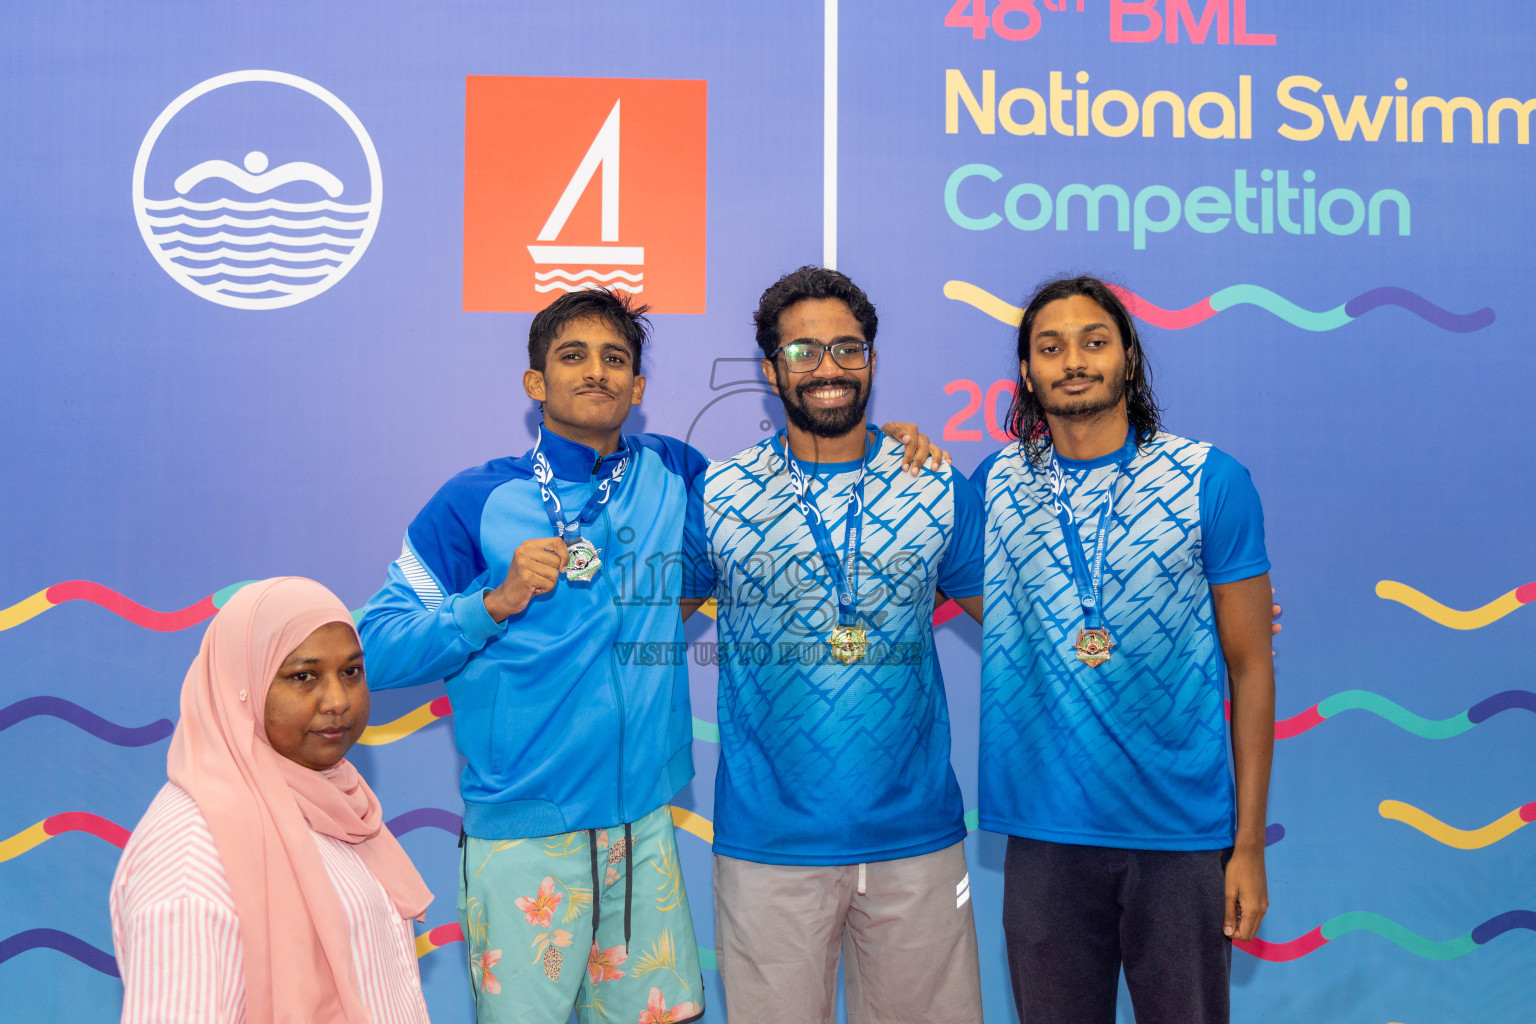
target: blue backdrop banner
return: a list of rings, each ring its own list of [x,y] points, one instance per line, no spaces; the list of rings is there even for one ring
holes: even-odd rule
[[[562,293],[596,283],[629,289],[656,308],[646,396],[629,429],[678,435],[719,460],[783,425],[779,401],[758,370],[750,317],[765,286],[802,263],[835,264],[866,289],[881,314],[873,419],[916,419],[968,470],[1003,444],[1019,306],[1037,282],[1068,270],[1112,280],[1137,318],[1170,430],[1217,444],[1248,467],[1263,499],[1285,630],[1277,640],[1278,719],[1267,850],[1272,907],[1257,940],[1233,953],[1235,1021],[1517,1024],[1536,1015],[1535,747],[1536,554],[1531,539],[1536,303],[1530,283],[1534,12],[1526,5],[1344,4],[1310,0],[842,0],[775,4],[581,2],[21,2],[0,8],[0,309],[0,538],[0,1002],[8,1019],[108,1022],[122,1007],[106,896],[121,847],[161,784],[181,681],[206,621],[245,580],[310,575],[358,609],[379,586],[415,511],[455,471],[530,447],[538,413],[520,389],[531,314]],[[455,916],[460,772],[441,683],[375,694],[371,729],[352,755],[436,896],[416,943],[433,1019],[472,1021],[465,946]],[[1004,837],[974,830],[980,629],[947,605],[935,631],[951,709],[989,1023],[1014,1020],[1000,921]],[[704,963],[709,1022],[727,1020],[714,960],[710,860],[718,738],[710,617],[688,622],[697,774],[673,810]]]

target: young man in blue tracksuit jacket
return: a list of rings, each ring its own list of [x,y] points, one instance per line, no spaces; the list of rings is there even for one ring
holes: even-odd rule
[[[679,599],[707,596],[687,568],[701,552],[702,510],[691,484],[707,464],[697,451],[671,438],[621,435],[622,423],[645,391],[639,363],[649,324],[625,296],[586,290],[562,297],[535,318],[530,333],[526,393],[543,404],[544,422],[533,450],[464,471],[447,482],[412,522],[385,586],[368,604],[360,627],[373,688],[409,686],[444,678],[453,707],[456,745],[466,761],[461,782],[465,810],[459,914],[466,938],[479,1021],[565,1022],[574,1006],[582,1018],[689,1020],[703,1015],[703,995],[696,946],[667,803],[693,775],[691,724]],[[638,975],[627,962],[632,947],[669,966]]]

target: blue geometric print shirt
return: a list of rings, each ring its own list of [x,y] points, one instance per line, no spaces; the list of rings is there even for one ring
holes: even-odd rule
[[[1214,621],[1210,587],[1267,573],[1260,500],[1244,467],[1210,445],[1160,433],[1138,450],[1118,478],[1099,603],[1115,645],[1110,661],[1095,669],[1077,661],[1072,644],[1084,620],[1051,490],[1048,457],[1036,469],[1015,443],[986,459],[972,476],[986,508],[986,570],[979,778],[981,827],[995,832],[1062,843],[1127,848],[1183,850],[1220,849],[1234,842],[1235,806],[1225,714],[1226,671]],[[1087,559],[1091,565],[1105,490],[1116,477],[1116,453],[1083,463],[1064,459],[1069,500]]]
[[[961,598],[981,593],[982,507],[970,483],[952,468],[913,477],[901,470],[902,448],[877,435],[864,484],[863,533],[857,560],[857,615],[871,633],[867,657],[847,666],[831,659],[826,637],[837,621],[836,593],[795,497],[783,459],[768,440],[709,468],[704,485],[705,524],[718,604],[721,761],[716,787],[715,852],[759,863],[814,865],[881,861],[933,852],[965,838],[962,800],[950,762],[950,721],[932,637],[935,587]],[[849,499],[859,462],[804,467],[835,546],[842,551]]]

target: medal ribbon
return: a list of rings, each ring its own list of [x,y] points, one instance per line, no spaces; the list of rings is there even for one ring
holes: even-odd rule
[[[593,522],[601,513],[609,499],[615,493],[624,475],[631,457],[626,445],[623,457],[612,462],[604,461],[606,472],[598,481],[596,489],[582,508],[574,521],[566,521],[562,504],[553,488],[554,471],[546,456],[541,450],[543,435],[542,425],[531,456],[535,481],[539,484],[542,502],[559,538],[571,543],[580,539],[581,528]]]
[[[839,626],[856,626],[857,578],[854,562],[857,557],[862,535],[863,487],[874,446],[866,442],[866,452],[851,491],[845,521],[844,551],[840,560],[823,516],[810,492],[811,480],[781,437],[776,435],[773,442],[776,451],[784,458],[788,468],[798,507],[805,519],[837,592]]]
[[[1110,522],[1113,517],[1116,486],[1135,452],[1134,436],[1128,438],[1115,463],[1115,475],[1111,478],[1098,518],[1093,566],[1089,567],[1068,498],[1066,475],[1059,456],[1053,448],[1050,481],[1056,511],[1068,551],[1071,573],[1083,612],[1085,627],[1089,629],[1103,629],[1104,625],[1099,597]]]

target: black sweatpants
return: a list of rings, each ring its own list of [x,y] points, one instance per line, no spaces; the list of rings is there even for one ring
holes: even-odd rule
[[[1072,845],[1009,837],[1005,863],[1004,928],[1016,1006],[1022,1024],[1114,1024],[1119,972],[1123,964],[1137,1024],[1228,1024],[1231,942],[1223,935],[1224,869],[1229,851],[1148,851]]]

